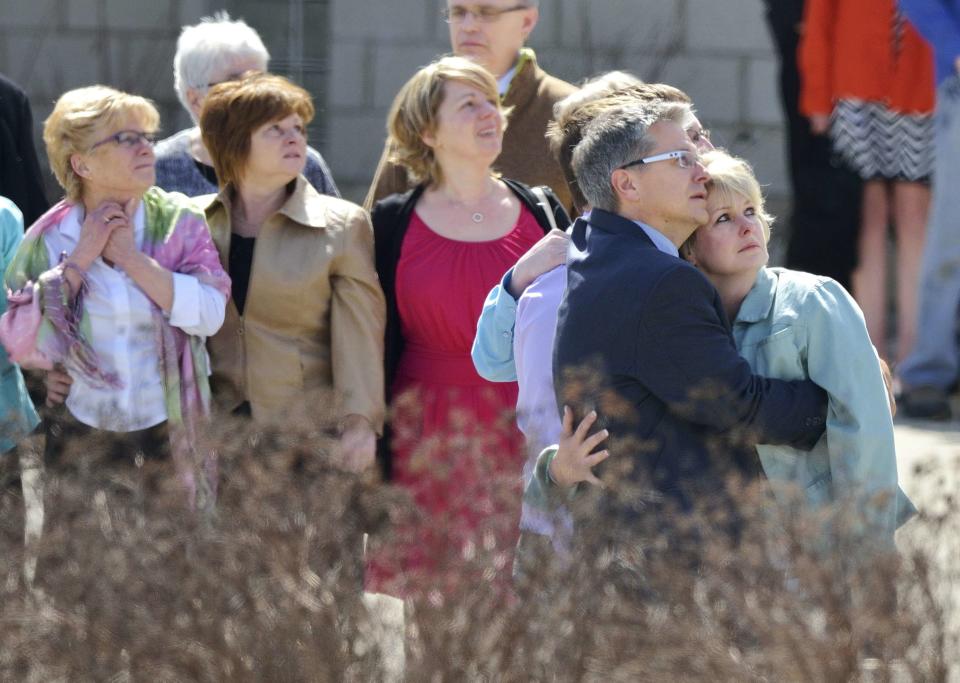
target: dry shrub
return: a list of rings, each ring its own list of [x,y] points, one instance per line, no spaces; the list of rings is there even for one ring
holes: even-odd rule
[[[581,528],[575,561],[558,564],[547,544],[525,535],[528,552],[541,557],[526,563],[515,601],[495,604],[473,585],[440,604],[416,605],[416,648],[408,662],[411,680],[783,681],[946,681],[950,652],[958,652],[946,614],[955,601],[944,592],[956,584],[956,515],[918,518],[903,530],[937,537],[946,534],[954,550],[952,563],[931,563],[929,543],[901,552],[864,551],[864,544],[847,531],[853,511],[824,515],[781,514],[771,503],[766,490],[734,488],[745,521],[736,540],[709,529],[727,528],[727,521],[705,510],[678,518],[668,530],[650,519],[632,519],[631,544],[608,518]],[[832,528],[829,552],[817,547],[826,527]],[[690,545],[677,544],[678,537],[690,539]]]
[[[35,548],[38,564],[35,590],[27,590],[21,577],[24,552],[13,515],[4,516],[2,564],[3,591],[0,625],[0,676],[3,680],[294,681],[370,679],[377,660],[376,649],[362,640],[363,609],[360,602],[362,530],[382,523],[389,505],[403,505],[401,500],[331,466],[331,440],[322,428],[260,432],[244,421],[230,420],[217,425],[208,436],[220,452],[221,478],[218,509],[212,519],[199,518],[184,508],[182,491],[172,484],[169,465],[149,461],[133,466],[101,462],[102,443],[81,440],[46,477],[44,535]],[[2,505],[14,508],[14,496],[6,495]]]
[[[858,554],[859,544],[843,534],[853,510],[826,519],[777,512],[765,491],[731,485],[728,493],[741,502],[742,526],[736,541],[714,530],[730,526],[707,509],[673,517],[655,496],[625,487],[580,497],[575,513],[582,521],[572,561],[558,562],[537,537],[525,537],[530,559],[513,595],[504,597],[481,580],[501,558],[479,538],[464,562],[463,581],[442,595],[406,605],[406,681],[635,681],[639,680],[822,681],[945,681],[957,625],[951,621],[960,514],[950,496],[902,530],[910,534],[901,554]],[[329,425],[294,415],[297,426],[269,433],[241,421],[221,421],[207,437],[219,449],[222,480],[215,517],[201,520],[185,510],[162,465],[148,462],[125,468],[97,462],[98,443],[82,443],[61,467],[47,473],[45,535],[33,550],[40,562],[34,588],[24,585],[21,499],[9,489],[0,499],[0,680],[277,681],[381,680],[380,653],[361,600],[361,532],[385,527],[389,518],[410,512],[408,499],[390,487],[371,484],[333,468]],[[596,511],[611,494],[643,502],[626,527]],[[831,552],[818,552],[815,541],[827,522],[837,529]]]

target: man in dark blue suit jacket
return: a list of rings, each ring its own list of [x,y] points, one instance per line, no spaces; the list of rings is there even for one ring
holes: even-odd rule
[[[748,480],[762,475],[754,444],[763,443],[812,447],[824,431],[826,394],[810,381],[792,382],[757,377],[738,353],[717,291],[698,270],[678,257],[678,248],[707,218],[705,183],[709,179],[686,132],[689,106],[672,104],[608,111],[590,124],[572,159],[578,182],[593,208],[588,220],[579,220],[573,227],[568,265],[568,285],[559,314],[554,359],[559,405],[573,405],[580,414],[595,408],[611,434],[601,512],[603,530],[614,544],[634,541],[653,530],[667,546],[700,545],[705,529],[701,523],[690,535],[678,531],[696,507],[721,516],[705,527],[737,534],[741,521],[736,500],[727,485],[732,472]]]

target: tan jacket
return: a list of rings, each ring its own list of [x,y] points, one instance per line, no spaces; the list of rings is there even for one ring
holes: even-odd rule
[[[383,346],[386,309],[373,258],[373,233],[367,212],[345,200],[319,194],[300,175],[293,192],[281,209],[264,224],[257,239],[243,317],[232,300],[228,303],[223,328],[207,342],[212,364],[211,387],[216,405],[228,411],[249,400],[254,420],[276,421],[319,390],[332,387],[342,402],[342,415],[358,414],[368,418],[378,434],[382,429],[384,414]],[[229,205],[230,189],[201,200],[222,264],[228,269],[231,234]]]
[[[503,141],[502,150],[493,167],[504,176],[531,186],[546,185],[552,189],[569,213],[573,210],[572,197],[560,166],[550,149],[545,136],[547,125],[553,118],[553,105],[577,90],[575,86],[549,75],[539,67],[531,51],[524,50],[528,55],[515,75],[503,100],[503,107],[512,107]],[[386,145],[364,203],[365,209],[370,210],[375,202],[391,194],[404,192],[413,187],[404,168],[388,161],[389,149]]]

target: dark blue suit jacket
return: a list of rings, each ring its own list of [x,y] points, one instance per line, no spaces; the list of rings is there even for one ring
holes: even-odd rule
[[[638,225],[613,213],[594,209],[588,223],[581,219],[573,226],[567,288],[559,313],[554,362],[558,404],[575,406],[579,415],[595,407],[611,433],[609,443],[612,457],[604,464],[654,494],[653,500],[672,502],[685,512],[712,497],[711,503],[734,507],[736,502],[724,496],[726,476],[734,471],[749,477],[762,476],[755,443],[787,444],[810,449],[824,432],[827,395],[813,383],[782,381],[757,376],[738,353],[717,291],[698,270],[680,258],[659,251]],[[639,512],[651,513],[650,500],[620,499],[609,513],[635,518]]]

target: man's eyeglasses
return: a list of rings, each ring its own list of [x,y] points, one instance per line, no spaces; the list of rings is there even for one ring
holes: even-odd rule
[[[701,161],[698,154],[688,150],[675,150],[635,160],[623,165],[618,168],[625,169],[635,166],[649,164],[657,162],[676,159],[678,167],[685,169],[691,168]]]
[[[123,148],[132,149],[142,144],[146,144],[152,146],[157,143],[158,137],[155,133],[151,133],[128,130],[124,130],[110,136],[96,143],[90,147],[90,152],[105,144],[112,142]]]
[[[477,20],[484,23],[491,23],[496,21],[504,14],[531,8],[529,5],[522,4],[504,8],[498,8],[491,6],[477,6],[470,8],[463,6],[456,6],[449,8],[443,10],[442,15],[446,23],[461,23],[465,21],[468,16],[472,16]]]

